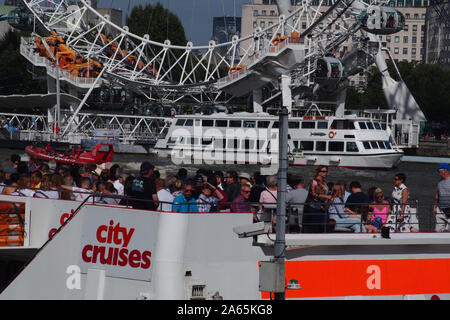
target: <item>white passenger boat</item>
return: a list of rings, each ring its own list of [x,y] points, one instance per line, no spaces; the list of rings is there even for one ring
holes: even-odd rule
[[[249,164],[272,164],[278,162],[278,140],[279,118],[265,113],[240,113],[230,114],[218,113],[211,115],[179,115],[174,118],[166,135],[157,141],[155,148],[160,155],[171,157],[173,161],[181,163],[204,163],[228,164],[232,163]],[[403,155],[403,151],[396,146],[389,127],[376,120],[368,118],[352,116],[337,117],[333,116],[307,116],[300,117],[289,117],[288,148],[292,165],[321,165],[345,167],[388,169],[395,167]]]
[[[1,219],[2,231],[0,235],[0,261],[6,267],[11,259],[26,261],[25,265],[0,292],[0,299],[188,299],[233,299],[270,299],[270,294],[263,289],[271,279],[268,273],[259,275],[260,263],[269,261],[273,256],[275,234],[244,235],[236,231],[236,227],[252,225],[252,213],[183,213],[140,210],[119,206],[85,204],[80,206],[80,202],[0,195]],[[380,234],[354,233],[286,234],[286,261],[285,265],[286,299],[328,298],[333,299],[448,299],[450,295],[450,279],[435,271],[450,269],[450,233],[390,233],[390,239],[381,238]],[[9,268],[1,268],[2,273]]]

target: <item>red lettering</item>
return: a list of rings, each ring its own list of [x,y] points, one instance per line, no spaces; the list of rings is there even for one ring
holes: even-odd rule
[[[105,247],[94,246],[93,251],[92,263],[96,263],[97,261],[97,257],[99,254],[99,253],[104,255],[105,251]]]
[[[113,227],[114,221],[112,220],[110,220],[110,225],[108,229],[108,235],[107,242],[109,245],[112,241],[112,237],[115,231],[115,228]]]
[[[87,255],[88,251],[92,251],[92,245],[87,245],[83,248],[82,253],[82,258],[84,262],[91,262],[92,257],[88,257]]]
[[[119,248],[114,248],[113,263],[112,263],[113,265],[117,265],[118,258]]]
[[[112,261],[113,253],[113,249],[115,248],[109,247],[108,250],[108,256],[109,257],[105,258],[106,249],[105,247],[102,253],[104,254],[100,255],[100,263],[102,264],[106,264],[111,265]]]
[[[69,217],[69,214],[67,213],[65,213],[61,215],[60,219],[60,223],[62,226]]]
[[[96,234],[97,240],[101,243],[102,243],[106,242],[106,238],[102,236],[102,232],[106,231],[107,230],[107,226],[105,225],[101,225],[97,230]]]
[[[140,251],[136,250],[132,250],[129,255],[129,265],[133,268],[138,268],[140,265],[141,255]]]
[[[49,236],[48,234],[49,239],[56,233],[57,229],[56,228],[52,228],[49,232]]]
[[[128,249],[121,249],[119,252],[119,257],[120,259],[118,263],[119,266],[126,266],[128,262]]]
[[[144,262],[140,265],[142,269],[148,269],[150,267],[151,263],[150,259],[151,255],[151,252],[149,251],[144,251],[142,254],[142,260]]]

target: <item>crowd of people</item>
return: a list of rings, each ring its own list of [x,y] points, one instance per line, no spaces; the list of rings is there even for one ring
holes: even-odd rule
[[[3,163],[3,170],[0,170],[0,194],[56,199],[87,201],[112,205],[124,205],[138,209],[157,210],[169,212],[195,212],[204,213],[225,211],[252,213],[254,222],[271,220],[275,224],[278,191],[277,176],[264,176],[257,172],[251,175],[230,170],[225,172],[200,169],[190,176],[186,168],[180,168],[176,173],[163,175],[149,162],[142,162],[138,174],[125,174],[118,164],[101,167],[91,162],[82,167],[76,165],[66,166],[31,158],[28,162],[21,161],[20,156],[15,154]],[[395,174],[391,193],[385,194],[381,188],[375,186],[368,189],[366,194],[358,181],[353,181],[347,186],[345,181],[328,182],[328,166],[315,166],[314,177],[307,183],[302,178],[288,175],[286,201],[287,213],[287,224],[291,231],[316,232],[349,231],[374,233],[388,227],[391,232],[419,232],[419,226],[415,205],[411,202],[409,191],[405,183],[408,178],[402,173]],[[441,178],[435,198],[433,212],[436,216],[436,231],[446,231],[450,224],[450,168],[448,164],[441,164],[437,169]]]

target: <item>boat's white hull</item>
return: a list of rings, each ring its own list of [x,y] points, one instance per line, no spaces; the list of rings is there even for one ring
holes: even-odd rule
[[[322,165],[340,167],[359,168],[382,169],[389,169],[397,167],[404,153],[401,152],[390,153],[355,155],[345,154],[347,155],[331,154],[303,154],[300,156],[294,156],[291,164],[294,165],[306,166],[313,165]]]
[[[30,198],[0,195],[0,202],[24,202],[25,240],[21,246],[0,248],[3,257],[26,255],[32,248],[39,249],[26,266],[0,294],[0,299],[206,299],[219,298],[239,300],[248,299],[269,299],[269,293],[259,291],[259,262],[268,261],[273,257],[273,241],[275,235],[241,238],[233,231],[235,227],[252,224],[252,213],[166,213],[102,205],[86,205],[46,243],[49,238],[81,203],[72,201]],[[380,234],[336,233],[331,234],[287,234],[286,239],[286,297],[296,299],[324,298],[339,299],[429,299],[436,294],[442,299],[450,297],[450,281],[436,270],[450,269],[450,233],[393,233],[388,240],[381,238]]]

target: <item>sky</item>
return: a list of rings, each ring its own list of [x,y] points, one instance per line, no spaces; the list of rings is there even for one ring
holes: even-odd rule
[[[159,2],[165,7],[178,16],[182,23],[188,40],[193,42],[195,46],[203,45],[207,45],[212,35],[212,17],[219,16],[232,16],[241,17],[242,13],[242,4],[253,2],[250,0],[158,0],[98,0],[98,8],[113,8],[122,10],[123,17],[126,17],[129,5],[131,11],[132,7],[138,5],[155,4]]]

